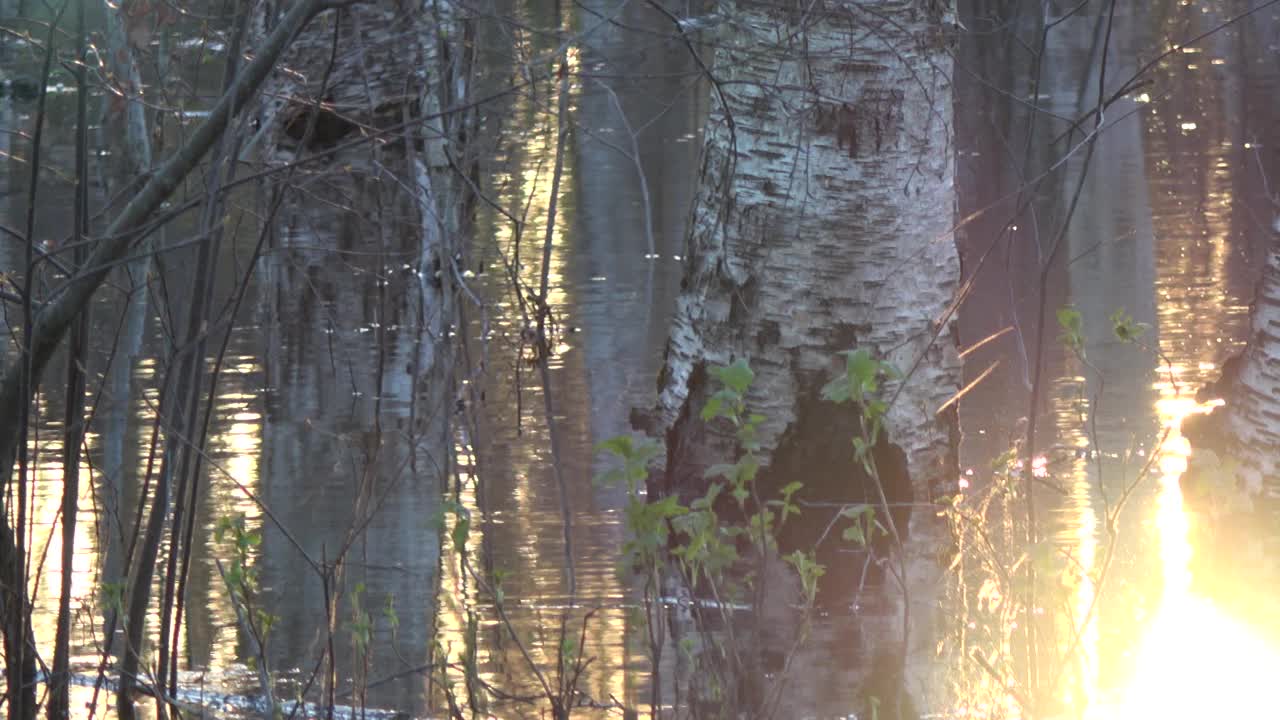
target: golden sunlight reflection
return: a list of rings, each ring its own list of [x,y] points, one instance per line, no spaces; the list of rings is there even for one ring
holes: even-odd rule
[[[1162,720],[1251,717],[1263,717],[1274,704],[1271,683],[1280,673],[1280,652],[1245,622],[1231,617],[1211,600],[1193,593],[1191,563],[1194,550],[1190,536],[1192,519],[1183,504],[1179,481],[1187,466],[1191,446],[1179,433],[1179,425],[1186,416],[1209,409],[1184,396],[1174,394],[1157,401],[1157,412],[1170,433],[1160,461],[1161,478],[1155,518],[1164,584],[1160,606],[1138,647],[1133,679],[1123,691],[1119,707],[1102,715],[1108,718],[1158,718]]]
[[[587,358],[570,334],[585,294],[575,267],[584,248],[577,221],[579,176],[585,163],[573,143],[566,143],[546,266],[543,253],[552,206],[560,85],[550,84],[536,92],[513,95],[507,115],[513,139],[493,171],[494,196],[520,223],[481,217],[494,225],[484,236],[483,252],[500,267],[515,269],[526,292],[538,293],[545,273],[552,316],[550,366],[560,457],[553,457],[532,335],[532,322],[505,273],[477,284],[495,301],[491,330],[504,340],[490,346],[492,373],[476,380],[488,386],[484,410],[454,448],[458,460],[454,498],[460,508],[444,516],[443,541],[450,546],[461,516],[471,519],[465,533],[470,569],[462,566],[463,555],[447,547],[441,567],[437,628],[442,653],[453,666],[473,659],[481,682],[535,697],[545,692],[543,679],[554,683],[564,617],[571,641],[580,643],[592,662],[577,683],[580,691],[595,702],[632,701],[638,692],[632,667],[647,662],[647,656],[628,647],[632,620],[629,590],[618,576],[613,552],[599,551],[621,545],[621,515],[596,506],[590,475],[592,411]],[[570,607],[561,516],[552,464],[561,462],[573,512],[575,594]],[[567,49],[570,77],[566,109],[575,117],[584,91],[577,71],[583,60],[577,47]],[[460,675],[451,675],[456,695],[486,712],[503,698],[468,694]],[[513,32],[517,53],[536,51],[539,37]],[[489,591],[500,586],[502,601],[496,603]],[[591,282],[606,282],[604,273],[595,273]],[[499,714],[517,712],[507,703]]]
[[[1180,431],[1184,418],[1210,409],[1192,399],[1198,388],[1217,379],[1219,366],[1245,336],[1246,299],[1252,291],[1253,278],[1236,263],[1242,248],[1233,244],[1238,235],[1239,200],[1231,169],[1236,161],[1232,149],[1233,131],[1229,114],[1204,111],[1229,104],[1236,90],[1217,73],[1198,71],[1168,69],[1172,81],[1194,89],[1195,104],[1164,102],[1161,111],[1143,114],[1146,172],[1142,187],[1149,191],[1156,272],[1155,299],[1160,357],[1155,364],[1155,417],[1169,433],[1160,451],[1155,508],[1143,512],[1143,534],[1159,544],[1150,573],[1161,589],[1126,663],[1129,674],[1108,698],[1109,704],[1094,707],[1088,717],[1103,720],[1264,717],[1274,715],[1271,685],[1280,673],[1280,650],[1269,638],[1270,617],[1246,609],[1261,591],[1214,576],[1231,562],[1208,544],[1199,513],[1185,504],[1180,484],[1193,450]],[[1186,17],[1172,12],[1167,23],[1185,23]]]
[[[1137,674],[1127,691],[1118,717],[1131,718],[1187,719],[1265,717],[1274,703],[1271,684],[1280,669],[1280,655],[1247,626],[1230,618],[1209,601],[1186,592],[1175,591],[1167,594],[1139,652]]]
[[[1068,622],[1059,651],[1066,651],[1075,641],[1075,632],[1081,633],[1078,645],[1076,680],[1064,682],[1062,701],[1068,708],[1086,702],[1097,695],[1096,679],[1099,662],[1098,654],[1100,643],[1098,623],[1092,621],[1097,591],[1093,578],[1097,567],[1100,530],[1099,515],[1101,511],[1094,497],[1094,480],[1090,472],[1091,461],[1086,453],[1077,452],[1071,458],[1062,476],[1071,479],[1065,486],[1064,509],[1071,520],[1065,524],[1059,540],[1070,549],[1073,562],[1066,565],[1064,584],[1073,588]],[[1087,383],[1077,358],[1067,358],[1067,366],[1061,379],[1055,383],[1052,406],[1061,435],[1060,442],[1069,447],[1088,449],[1090,442],[1079,419],[1091,410],[1086,391]],[[1047,456],[1033,458],[1033,474],[1043,478],[1048,464]]]
[[[496,428],[521,424],[524,442],[489,446],[486,432],[455,447],[459,465],[457,501],[471,520],[465,540],[470,551],[489,552],[496,541],[505,547],[493,568],[503,573],[504,614],[521,635],[519,642],[510,641],[503,617],[462,566],[459,552],[446,552],[441,571],[437,633],[448,662],[459,663],[473,652],[480,680],[497,687],[516,685],[535,694],[539,687],[524,655],[525,651],[540,669],[554,666],[559,641],[551,631],[564,596],[560,548],[539,541],[545,534],[536,520],[547,512],[537,504],[544,490],[531,486],[547,473],[549,437],[536,409],[542,406],[536,382],[525,381],[523,401],[497,391],[493,396],[511,398],[513,407],[502,406]],[[513,264],[527,288],[539,289],[542,270],[542,249],[551,207],[557,131],[558,87],[548,86],[546,95],[523,93],[515,95],[508,115],[522,128],[521,139],[492,177],[502,204],[524,220],[519,236],[510,222],[495,222],[491,251],[500,255],[502,264]],[[559,314],[568,304],[564,278],[568,258],[564,232],[572,206],[575,164],[567,157],[562,168],[556,222],[552,230],[547,302]],[[515,300],[507,297],[494,304],[500,311],[494,325],[522,343],[524,323]],[[483,462],[493,463],[488,479],[504,496],[503,507],[494,508],[483,500],[487,492],[474,471]],[[548,363],[553,370],[560,369],[571,346],[557,337]],[[515,53],[528,54],[538,51],[527,33],[515,32]],[[519,367],[536,357],[528,346],[524,356],[501,360],[499,366],[518,373]],[[458,514],[445,514],[445,542],[451,544]],[[468,559],[487,582],[495,582],[479,556]],[[573,78],[580,61],[577,47],[566,53]],[[573,85],[568,100],[571,115],[579,88]],[[480,647],[472,648],[471,625],[474,621]],[[503,283],[499,292],[511,292]]]
[[[51,440],[41,448],[35,468],[36,488],[32,502],[34,556],[40,568],[35,589],[42,609],[32,615],[33,630],[40,642],[52,645],[56,630],[56,609],[63,569],[62,564],[61,504],[63,489],[63,469],[61,461],[61,442]],[[82,458],[78,502],[81,509],[75,529],[75,553],[73,557],[71,594],[73,609],[92,605],[94,598],[94,566],[96,562],[96,540],[94,536],[93,493],[92,484],[85,479],[92,477],[93,470],[87,459]],[[78,625],[74,630],[73,644],[83,643],[89,629]],[[96,440],[91,433],[87,441]]]
[[[220,432],[210,439],[210,448],[217,459],[210,459],[209,479],[208,502],[210,514],[206,521],[206,530],[211,533],[219,519],[244,514],[250,529],[262,531],[262,514],[258,505],[248,498],[242,488],[254,493],[260,492],[259,461],[261,454],[261,415],[252,409],[255,395],[247,392],[226,392],[219,398],[220,414],[227,419]],[[240,640],[235,611],[228,594],[220,589],[209,593],[204,600],[211,630],[207,638],[204,627],[198,631],[201,652],[207,652],[209,666],[219,668],[234,667],[240,656],[239,644]],[[229,357],[227,374],[247,374],[252,371],[254,360],[252,356]],[[183,626],[183,633],[191,634],[192,630],[189,623]],[[195,637],[188,641],[196,644]]]

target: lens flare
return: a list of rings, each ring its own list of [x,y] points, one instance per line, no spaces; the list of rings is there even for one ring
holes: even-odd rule
[[[1191,563],[1193,552],[1188,511],[1184,507],[1179,482],[1192,449],[1177,432],[1182,419],[1193,412],[1206,412],[1212,405],[1198,405],[1186,397],[1168,397],[1157,403],[1158,412],[1172,432],[1162,449],[1160,492],[1155,519],[1159,539],[1164,588],[1161,604],[1138,648],[1134,676],[1115,705],[1090,714],[1098,720],[1170,720],[1220,718],[1270,717],[1275,711],[1274,683],[1280,676],[1280,652],[1253,626],[1228,614],[1211,600],[1193,592]]]
[[[1113,717],[1137,720],[1145,718],[1164,720],[1264,717],[1275,711],[1274,682],[1280,675],[1280,655],[1249,627],[1231,618],[1207,600],[1186,593],[1166,598],[1140,649],[1136,676],[1126,690],[1121,709]]]

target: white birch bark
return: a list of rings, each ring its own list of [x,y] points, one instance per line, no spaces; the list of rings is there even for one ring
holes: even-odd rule
[[[853,464],[849,433],[830,432],[833,406],[816,401],[820,387],[844,368],[840,351],[863,347],[907,373],[906,381],[882,389],[894,401],[886,420],[889,441],[905,453],[911,497],[917,505],[905,531],[911,620],[910,667],[921,668],[934,656],[929,627],[934,610],[942,532],[931,503],[955,478],[954,416],[938,411],[959,389],[960,367],[950,326],[939,326],[956,291],[960,268],[951,230],[954,218],[953,162],[950,137],[952,63],[941,28],[950,16],[945,4],[914,0],[784,5],[738,1],[718,37],[712,66],[717,80],[704,143],[703,176],[692,219],[682,292],[678,298],[656,410],[640,424],[668,434],[668,460],[659,491],[701,494],[705,466],[732,460],[732,442],[697,419],[708,392],[698,367],[746,358],[757,375],[747,403],[766,418],[761,429],[765,468],[785,454],[787,467],[762,471],[777,485],[799,479],[813,500],[835,491],[812,477],[844,470],[817,466],[829,447],[843,447],[850,471]],[[919,676],[906,679],[914,690]]]
[[[1242,132],[1236,134],[1235,143],[1246,148],[1248,163],[1241,163],[1242,186],[1256,188],[1252,198],[1246,190],[1241,201],[1246,209],[1239,213],[1247,223],[1270,212],[1271,234],[1267,241],[1266,257],[1251,310],[1248,344],[1238,362],[1239,372],[1233,377],[1231,361],[1224,365],[1220,391],[1227,401],[1226,456],[1232,459],[1236,482],[1268,513],[1261,518],[1262,529],[1274,526],[1274,516],[1269,514],[1280,506],[1280,458],[1276,451],[1280,444],[1280,191],[1276,191],[1280,165],[1265,148],[1272,146],[1263,135],[1261,152],[1256,144],[1242,143],[1247,139]],[[1233,45],[1241,54],[1266,43],[1280,28],[1280,20],[1270,16],[1260,16],[1241,30],[1242,34]],[[1273,96],[1255,93],[1255,102],[1240,106],[1239,115],[1274,119],[1278,106]],[[1241,62],[1245,70],[1240,80],[1247,98],[1247,88],[1268,85],[1258,64]],[[1245,123],[1250,126],[1266,127],[1266,119]],[[1264,529],[1258,536],[1269,535]]]
[[[1254,303],[1249,340],[1238,377],[1231,388],[1228,421],[1229,452],[1235,461],[1237,479],[1249,494],[1273,504],[1280,500],[1280,458],[1274,450],[1280,445],[1280,241],[1273,239]]]

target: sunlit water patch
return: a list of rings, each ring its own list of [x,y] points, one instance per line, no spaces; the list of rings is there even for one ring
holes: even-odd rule
[[[1180,480],[1187,467],[1192,447],[1178,431],[1184,417],[1209,409],[1184,396],[1173,395],[1156,403],[1161,419],[1170,429],[1159,465],[1161,471],[1160,488],[1154,519],[1160,552],[1163,593],[1156,614],[1149,623],[1135,653],[1133,677],[1088,715],[1097,720],[1158,718],[1162,720],[1261,717],[1269,716],[1275,703],[1272,683],[1280,674],[1280,650],[1265,638],[1261,628],[1232,614],[1193,588],[1192,558],[1195,553],[1192,531],[1193,516],[1183,501]]]

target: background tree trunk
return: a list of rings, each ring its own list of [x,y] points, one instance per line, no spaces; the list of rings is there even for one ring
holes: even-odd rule
[[[423,520],[438,515],[438,500],[452,466],[451,419],[455,408],[454,337],[458,322],[456,283],[470,215],[467,138],[475,137],[472,111],[454,111],[470,95],[472,64],[468,22],[457,7],[445,2],[420,4],[375,0],[335,13],[300,37],[263,103],[264,163],[275,167],[321,153],[325,159],[280,172],[262,204],[269,227],[267,255],[260,267],[267,342],[266,373],[274,394],[264,427],[263,464],[273,477],[297,476],[264,488],[264,498],[290,531],[305,530],[302,541],[312,560],[328,562],[334,603],[319,592],[320,581],[277,528],[266,527],[262,565],[266,584],[287,593],[310,583],[315,606],[281,619],[283,642],[270,653],[272,661],[292,663],[314,651],[337,648],[325,676],[325,697],[332,697],[334,679],[356,678],[355,704],[365,701],[360,678],[390,674],[406,658],[428,664],[440,548],[438,532]],[[349,647],[349,634],[343,631],[355,587],[363,587],[366,606],[391,605],[407,620],[397,636],[405,655],[375,658],[369,648]],[[430,708],[421,677],[410,676],[376,690],[382,702],[421,714]]]
[[[137,442],[131,444],[130,421],[134,396],[134,373],[142,354],[148,315],[148,278],[152,266],[150,250],[155,240],[148,239],[139,255],[114,272],[120,288],[125,291],[119,302],[123,319],[106,380],[106,389],[95,414],[102,446],[102,471],[104,480],[98,489],[106,519],[126,518],[125,488],[142,474],[136,470]],[[111,89],[103,105],[99,144],[113,149],[108,161],[99,164],[100,181],[107,195],[127,192],[131,183],[139,183],[153,168],[153,150],[143,95],[143,83],[135,54],[124,29],[123,8],[104,3],[106,53],[102,57]],[[122,527],[114,522],[99,522],[99,546],[105,548],[104,582],[121,584],[127,571],[123,557],[127,541]],[[104,636],[109,654],[119,618],[110,618],[105,624]]]
[[[893,401],[886,420],[887,437],[874,453],[907,555],[912,657],[933,658],[928,619],[933,612],[942,530],[931,504],[956,478],[956,431],[954,411],[939,412],[959,388],[960,368],[947,310],[956,290],[960,270],[951,231],[954,215],[951,67],[942,25],[950,19],[944,3],[920,1],[781,6],[740,0],[717,38],[711,113],[704,140],[703,174],[689,236],[683,288],[677,302],[656,409],[636,424],[667,436],[667,465],[652,492],[699,496],[706,490],[705,468],[736,457],[732,432],[700,421],[699,412],[710,394],[705,368],[746,358],[757,375],[747,402],[751,411],[763,414],[761,496],[769,497],[793,479],[806,484],[797,497],[806,502],[872,502],[878,492],[855,464],[851,440],[858,431],[859,412],[821,400],[820,388],[844,369],[842,351],[863,347],[906,373],[906,379],[881,389]],[[863,564],[838,559],[831,539],[818,548],[830,599],[849,604]],[[783,550],[812,548],[837,507],[807,506],[803,520],[783,538]],[[902,658],[902,625],[896,627],[892,657]]]

